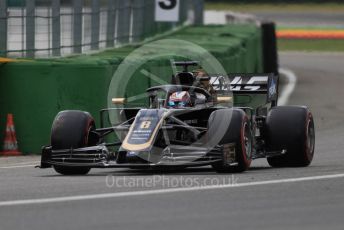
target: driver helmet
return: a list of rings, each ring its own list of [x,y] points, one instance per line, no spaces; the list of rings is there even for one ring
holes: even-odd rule
[[[172,108],[177,108],[190,107],[191,105],[191,99],[190,94],[186,91],[177,91],[179,92],[175,92],[170,95],[168,103],[168,106]]]

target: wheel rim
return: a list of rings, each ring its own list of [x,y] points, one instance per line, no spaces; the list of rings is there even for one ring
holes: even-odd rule
[[[244,128],[244,137],[243,135],[244,144],[246,159],[249,160],[251,156],[252,144],[252,136],[250,134],[250,129],[247,123],[245,123]]]
[[[311,118],[308,123],[307,128],[307,140],[306,145],[308,158],[311,159],[312,159],[314,153],[315,143],[315,134],[314,123],[312,119],[313,118]]]

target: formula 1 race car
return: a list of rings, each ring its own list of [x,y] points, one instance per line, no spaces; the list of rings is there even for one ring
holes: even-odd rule
[[[311,113],[306,106],[277,106],[278,94],[278,77],[271,74],[233,74],[225,76],[217,74],[206,74],[200,77],[187,70],[191,66],[197,66],[198,62],[190,61],[175,62],[175,66],[183,66],[184,70],[176,73],[172,78],[171,84],[152,87],[147,89],[149,104],[147,108],[125,108],[125,98],[113,98],[112,102],[122,108],[109,108],[101,111],[101,127],[96,129],[94,120],[88,112],[71,110],[63,111],[58,113],[53,123],[51,133],[51,145],[43,147],[40,168],[48,168],[52,167],[59,173],[64,175],[87,174],[91,168],[155,168],[159,169],[193,167],[211,165],[215,171],[223,173],[234,172],[242,172],[248,169],[253,159],[266,158],[271,167],[301,167],[308,166],[311,162],[314,154],[315,136],[314,121]]]

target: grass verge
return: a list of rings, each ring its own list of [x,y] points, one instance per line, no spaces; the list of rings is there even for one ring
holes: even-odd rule
[[[278,45],[278,50],[281,51],[310,51],[331,52],[344,52],[344,40],[337,40],[329,39],[331,40],[323,39],[314,40],[302,39],[278,39],[277,43]]]
[[[284,11],[303,12],[344,12],[344,4],[340,3],[300,3],[296,4],[286,3],[276,3],[272,4],[266,3],[247,3],[243,4],[239,3],[233,3],[219,2],[215,3],[205,2],[205,10],[227,10],[245,12],[269,11],[286,12]]]

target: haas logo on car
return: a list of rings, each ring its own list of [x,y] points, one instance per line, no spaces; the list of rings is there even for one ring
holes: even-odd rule
[[[228,77],[219,76],[215,76],[217,77],[211,77],[211,80],[210,80],[213,85],[215,90],[228,90],[228,86],[231,91],[238,91],[243,90],[256,91],[262,89],[262,85],[266,85],[268,81],[268,76],[258,76],[246,77],[244,78],[240,76],[236,76],[231,80],[230,81]]]
[[[276,83],[275,83],[274,79],[272,79],[270,84],[269,93],[269,97],[272,98],[275,94],[276,96],[277,91],[276,87]]]

